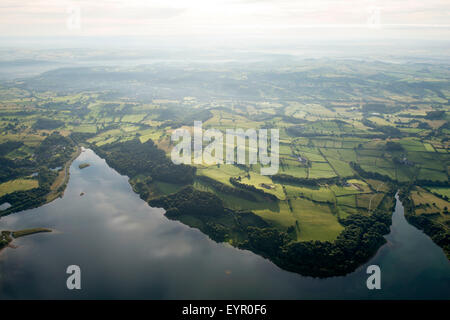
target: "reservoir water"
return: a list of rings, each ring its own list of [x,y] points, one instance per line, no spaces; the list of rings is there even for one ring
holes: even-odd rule
[[[38,234],[17,239],[12,243],[18,248],[7,248],[0,253],[0,299],[45,299],[49,298],[62,299],[217,299],[221,298],[242,299],[417,299],[450,299],[450,265],[442,250],[423,233],[406,222],[401,203],[397,200],[390,234],[385,237],[388,241],[369,262],[348,276],[323,279],[315,279],[282,270],[269,261],[251,252],[216,243],[200,232],[178,222],[165,219],[163,209],[151,208],[134,193],[128,183],[128,179],[107,166],[106,162],[90,150],[86,150],[72,163],[68,186],[63,197],[41,207],[13,214],[0,219],[0,230],[14,230],[37,227],[53,228],[55,232]],[[381,267],[381,290],[368,290],[366,286],[366,267],[375,263]],[[66,267],[74,264],[81,267],[81,290],[67,290],[66,285]],[[79,169],[78,165],[85,162],[90,163],[90,167]]]

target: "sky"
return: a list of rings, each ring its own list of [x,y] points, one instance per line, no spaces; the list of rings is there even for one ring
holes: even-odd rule
[[[350,39],[380,38],[425,39],[450,40],[450,0],[444,0],[274,0],[120,0],[0,0],[0,35],[8,37],[105,37],[128,36],[169,37],[216,37],[230,38],[261,37],[265,39],[293,38],[308,39],[337,38]]]

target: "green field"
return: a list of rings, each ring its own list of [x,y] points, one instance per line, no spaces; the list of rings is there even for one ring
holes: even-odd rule
[[[17,191],[23,191],[28,190],[39,187],[38,181],[33,179],[15,179],[17,180],[13,180],[0,184],[0,197],[6,194],[11,193]]]
[[[445,197],[450,198],[450,188],[427,188],[433,193],[435,193]]]
[[[343,229],[342,225],[339,224],[336,216],[332,214],[328,206],[316,204],[310,201],[303,199],[293,199],[294,216],[298,223],[300,231],[298,237],[298,241],[315,240],[334,240]]]
[[[46,183],[45,177],[30,175],[43,171],[51,183],[54,175],[50,172],[63,157],[64,150],[47,146],[46,153],[41,150],[50,135],[57,132],[75,145],[90,148],[107,158],[109,146],[122,146],[130,141],[149,149],[154,143],[163,155],[169,156],[176,142],[170,140],[174,129],[183,128],[192,133],[193,121],[202,121],[204,129],[216,129],[224,133],[229,129],[279,129],[280,168],[277,177],[261,175],[261,164],[190,164],[196,171],[190,179],[180,183],[175,176],[160,175],[170,168],[169,175],[179,174],[167,159],[138,148],[125,154],[116,165],[125,170],[135,191],[147,202],[163,196],[179,194],[186,186],[216,196],[215,201],[236,214],[218,218],[220,224],[211,226],[215,219],[191,213],[177,219],[208,234],[230,227],[243,211],[254,213],[269,227],[289,234],[289,241],[333,241],[344,229],[345,221],[360,217],[376,217],[375,213],[390,211],[395,191],[412,185],[410,195],[415,206],[414,212],[446,226],[447,218],[445,207],[449,207],[450,139],[449,75],[447,69],[426,63],[422,66],[406,63],[401,65],[375,62],[345,61],[332,62],[319,59],[307,62],[292,62],[295,66],[276,67],[276,72],[257,63],[251,68],[242,68],[230,65],[216,66],[198,65],[171,69],[160,65],[113,69],[93,68],[50,71],[36,78],[13,80],[0,86],[0,158],[8,169],[0,170],[0,198],[15,192],[34,189]],[[229,229],[221,241],[245,240],[245,225],[239,231]],[[72,73],[87,71],[98,77],[71,77]],[[159,163],[156,170],[152,167],[155,156]],[[106,78],[115,79],[113,86]],[[34,200],[30,191],[29,204]],[[126,168],[128,163],[133,163],[133,168]],[[423,89],[417,81],[424,81]]]

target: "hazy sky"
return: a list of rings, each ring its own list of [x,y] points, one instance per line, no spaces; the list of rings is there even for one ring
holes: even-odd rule
[[[114,36],[122,35],[145,36],[179,36],[183,37],[196,36],[238,36],[297,37],[312,38],[336,36],[347,38],[381,37],[450,39],[450,0],[444,0],[315,0],[165,0],[93,0],[0,0],[0,35],[5,36]]]

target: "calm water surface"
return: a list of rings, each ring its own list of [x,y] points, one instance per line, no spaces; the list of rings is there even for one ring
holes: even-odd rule
[[[70,168],[71,176],[64,197],[42,207],[17,213],[0,219],[0,230],[12,230],[35,227],[46,227],[54,229],[53,233],[38,234],[14,240],[17,249],[7,248],[0,253],[0,299],[28,298],[85,299],[131,298],[138,299],[212,299],[220,298],[247,299],[316,299],[324,298],[345,299],[437,298],[450,300],[450,265],[441,249],[420,231],[408,224],[404,218],[401,203],[397,201],[390,234],[386,237],[388,242],[369,263],[348,276],[323,279],[315,279],[284,271],[269,261],[251,252],[237,249],[225,244],[217,244],[199,231],[164,217],[162,209],[151,208],[133,192],[125,176],[121,176],[90,150],[85,150]],[[379,264],[382,274],[382,289],[374,291],[366,289],[366,267],[371,264]],[[66,290],[66,267],[73,264],[80,265],[82,290]],[[88,162],[92,166],[79,170],[78,164]]]

